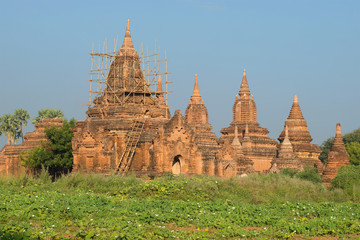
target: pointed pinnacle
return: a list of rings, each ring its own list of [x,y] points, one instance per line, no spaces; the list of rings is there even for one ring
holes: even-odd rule
[[[304,119],[302,114],[301,109],[298,102],[298,98],[295,94],[293,102],[292,107],[289,114],[288,119]]]
[[[194,86],[193,93],[190,99],[193,104],[200,104],[202,101],[202,99],[199,91],[198,80],[197,74],[195,74],[195,81]]]
[[[162,103],[165,103],[164,97],[162,91],[162,85],[161,76],[159,76],[157,82],[158,80],[157,89],[158,94],[157,92],[156,94],[157,98],[160,99],[161,104]]]
[[[337,138],[339,135],[341,138],[341,124],[339,123],[337,123],[336,128],[336,134]]]
[[[233,146],[237,146],[241,147],[240,140],[239,142],[238,135],[238,129],[236,125],[235,127],[234,134],[234,138],[231,145]]]
[[[331,151],[343,152],[346,152],[346,149],[344,144],[343,139],[341,135],[341,127],[340,123],[337,123],[336,128],[336,132],[333,145],[332,144]]]
[[[128,18],[127,23],[127,24],[125,36],[123,42],[122,48],[134,48],[132,41],[131,35],[130,32],[130,21]]]
[[[291,145],[291,143],[288,137],[288,128],[286,124],[285,126],[285,137],[282,143],[280,144],[284,144]]]
[[[158,82],[157,87],[157,92],[162,92],[162,85],[161,76],[159,76],[157,82]]]
[[[293,102],[296,103],[298,103],[298,98],[295,94]]]
[[[246,74],[246,70],[244,68],[242,82],[240,88],[239,94],[241,98],[244,96],[246,97],[244,98],[248,98],[250,94],[249,87],[247,80]]]

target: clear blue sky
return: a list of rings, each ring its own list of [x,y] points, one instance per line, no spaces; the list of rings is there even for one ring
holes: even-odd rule
[[[254,0],[212,1],[202,0],[146,1],[3,1],[1,5],[0,60],[0,116],[23,106],[33,118],[41,108],[55,108],[63,110],[67,118],[85,119],[87,107],[83,106],[88,100],[90,60],[89,54],[93,42],[98,43],[106,38],[111,42],[118,36],[121,43],[125,33],[126,19],[131,19],[131,32],[135,48],[139,49],[141,43],[152,49],[156,40],[160,48],[167,51],[168,59],[169,80],[174,82],[168,86],[173,93],[168,96],[172,111],[180,109],[184,112],[193,89],[194,75],[198,74],[200,91],[209,112],[209,119],[218,137],[221,128],[228,126],[232,119],[232,105],[240,86],[243,68],[247,70],[248,82],[257,105],[259,124],[270,131],[270,138],[278,138],[289,113],[294,95],[298,95],[300,105],[315,143],[320,144],[326,139],[334,135],[336,122],[341,122],[344,134],[360,127],[360,0],[338,0],[258,1]],[[2,146],[5,142],[3,135],[0,140]],[[27,127],[29,132],[34,127]]]

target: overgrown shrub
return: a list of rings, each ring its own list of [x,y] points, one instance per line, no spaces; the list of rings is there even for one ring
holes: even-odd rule
[[[340,169],[339,170],[335,178],[333,179],[331,183],[334,188],[339,188],[344,190],[346,194],[350,196],[353,201],[360,201],[360,166],[345,166]]]
[[[322,176],[318,173],[316,168],[305,168],[304,170],[297,173],[296,173],[294,177],[304,180],[310,181],[314,183],[320,183],[322,182],[321,177]]]

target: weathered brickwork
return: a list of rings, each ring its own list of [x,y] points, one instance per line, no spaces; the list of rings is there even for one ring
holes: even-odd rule
[[[93,101],[87,111],[85,120],[77,122],[74,129],[73,148],[74,163],[72,171],[93,172],[108,174],[114,171],[120,173],[132,172],[138,175],[153,177],[167,173],[192,175],[197,174],[206,174],[227,177],[239,176],[255,172],[277,172],[285,168],[302,169],[309,166],[316,166],[323,175],[324,182],[329,183],[339,168],[349,162],[341,137],[340,128],[338,124],[334,145],[329,155],[328,163],[325,169],[318,157],[321,151],[318,145],[311,144],[312,139],[303,116],[296,96],[283,130],[278,139],[280,143],[268,137],[269,130],[261,127],[257,120],[257,110],[254,98],[250,91],[245,70],[244,69],[241,85],[232,109],[232,121],[229,126],[221,130],[221,137],[217,138],[212,130],[207,109],[200,94],[198,76],[195,75],[194,88],[184,115],[177,109],[172,117],[163,95],[161,76],[157,80],[157,87],[154,93],[146,82],[140,64],[140,57],[134,47],[130,33],[130,24],[128,20],[123,44],[111,64],[107,75],[105,88]],[[0,174],[17,174],[21,169],[18,155],[23,151],[39,145],[46,138],[43,132],[44,126],[50,124],[61,125],[61,120],[45,120],[36,125],[36,131],[26,134],[24,143],[16,146],[7,145],[0,153]]]

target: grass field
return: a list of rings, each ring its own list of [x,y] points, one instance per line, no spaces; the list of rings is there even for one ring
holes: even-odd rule
[[[133,177],[105,176],[90,174],[72,174],[52,182],[46,174],[42,174],[39,178],[23,177],[0,179],[0,239],[239,239],[243,238],[262,239],[290,238],[295,239],[338,239],[360,239],[360,204],[352,201],[342,190],[328,190],[321,185],[281,175],[253,175],[246,178],[222,179],[206,176],[197,176],[190,178],[169,176],[151,181],[147,181]]]

